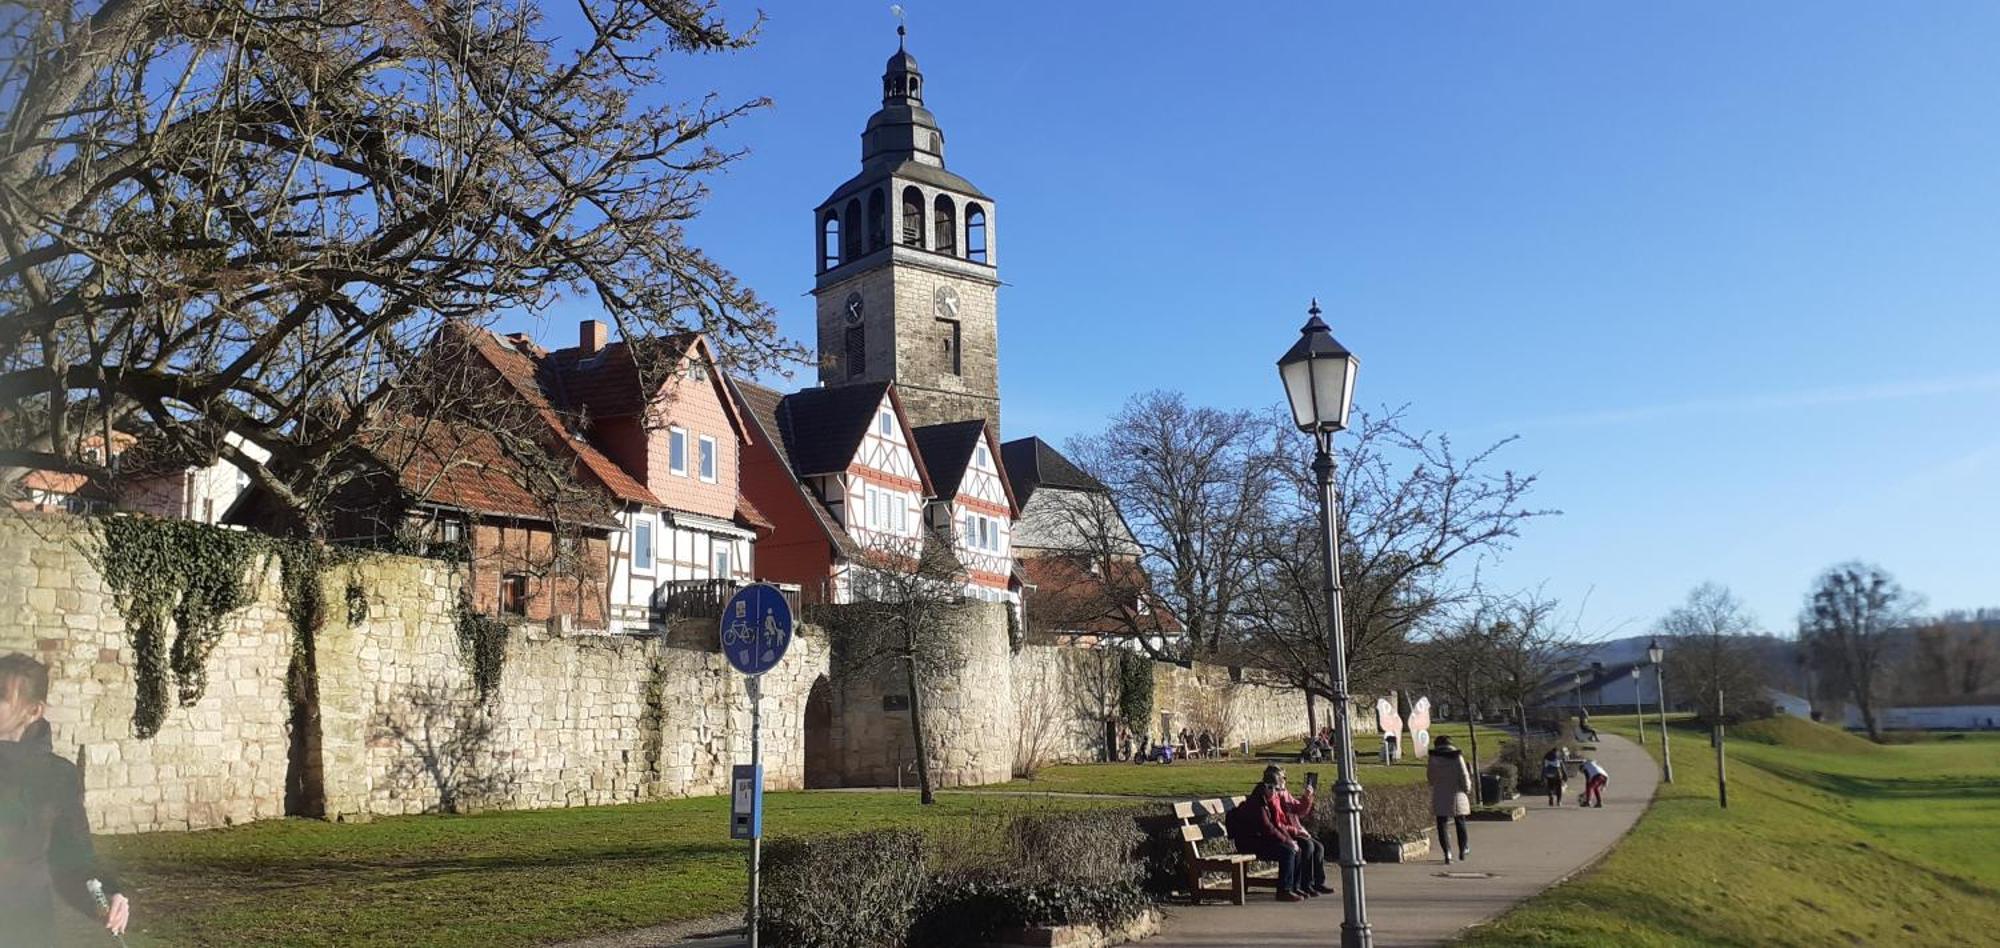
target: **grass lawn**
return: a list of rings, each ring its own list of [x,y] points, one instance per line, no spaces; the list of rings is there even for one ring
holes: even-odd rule
[[[99,837],[99,850],[134,888],[135,945],[493,946],[524,945],[740,911],[746,883],[746,844],[727,838],[727,799],[713,797],[631,805],[456,816],[399,817],[348,826],[302,820],[268,821],[222,830]],[[922,808],[912,793],[772,793],[766,800],[767,831],[773,836],[808,835],[896,825],[923,827],[945,847],[962,850],[996,840],[1005,822],[1023,811],[1110,805],[1113,801],[943,795],[934,807]],[[100,929],[93,935],[73,912],[60,910],[70,924],[65,945],[109,944]]]
[[[1794,717],[1730,729],[1728,811],[1717,807],[1714,756],[1703,731],[1677,726],[1672,733],[1676,784],[1662,784],[1653,806],[1624,841],[1595,869],[1544,894],[1461,940],[1464,945],[1827,945],[1832,944],[1991,945],[2000,929],[2000,735],[1980,735],[1883,747]],[[1592,718],[1598,728],[1635,737],[1633,718]],[[1648,725],[1649,749],[1658,757],[1658,729]]]

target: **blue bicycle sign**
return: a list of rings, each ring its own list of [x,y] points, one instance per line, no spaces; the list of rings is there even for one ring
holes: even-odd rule
[[[725,657],[732,666],[745,675],[761,675],[774,667],[787,651],[793,635],[793,619],[790,607],[779,590],[770,584],[758,583],[739,589],[725,606],[720,623],[721,643]]]

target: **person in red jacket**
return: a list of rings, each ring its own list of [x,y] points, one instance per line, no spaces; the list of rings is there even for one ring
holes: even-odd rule
[[[1265,770],[1264,781],[1273,787],[1271,797],[1276,821],[1281,831],[1298,845],[1295,870],[1295,891],[1310,898],[1336,891],[1326,884],[1325,867],[1326,855],[1325,846],[1304,826],[1304,818],[1312,812],[1316,801],[1316,791],[1309,785],[1302,800],[1289,793],[1285,771],[1275,764]]]
[[[1230,811],[1226,819],[1227,831],[1238,852],[1252,854],[1263,860],[1275,862],[1279,871],[1276,899],[1283,902],[1298,902],[1306,897],[1294,891],[1296,869],[1300,848],[1290,834],[1281,828],[1272,796],[1273,785],[1260,781],[1245,800]]]

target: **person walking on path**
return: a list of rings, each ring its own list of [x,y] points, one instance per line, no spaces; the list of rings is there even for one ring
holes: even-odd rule
[[[1470,771],[1461,753],[1449,736],[1439,736],[1428,755],[1427,780],[1431,791],[1433,812],[1437,822],[1437,832],[1447,865],[1453,861],[1451,841],[1447,836],[1447,824],[1455,824],[1459,860],[1466,859],[1469,852],[1466,818],[1470,815],[1470,794],[1473,785]]]
[[[1277,900],[1281,902],[1298,902],[1306,898],[1295,891],[1297,862],[1300,850],[1298,844],[1278,823],[1273,795],[1274,786],[1268,782],[1260,782],[1252,790],[1248,798],[1230,811],[1226,821],[1226,829],[1238,852],[1252,854],[1263,860],[1275,862],[1278,868]]]
[[[1586,807],[1594,805],[1599,809],[1603,806],[1602,791],[1608,782],[1608,771],[1594,759],[1585,759],[1581,766],[1586,779],[1585,787],[1580,797],[1579,804]]]
[[[1264,782],[1272,786],[1272,799],[1280,830],[1288,834],[1298,847],[1295,865],[1295,892],[1308,897],[1330,894],[1336,890],[1326,885],[1325,865],[1326,855],[1325,846],[1305,827],[1301,817],[1312,812],[1316,801],[1316,791],[1309,783],[1303,801],[1289,793],[1285,772],[1277,764],[1266,767]]]
[[[1552,748],[1545,756],[1541,764],[1541,774],[1547,794],[1547,804],[1552,807],[1560,806],[1566,791],[1566,777],[1563,758],[1559,748]]]
[[[58,894],[86,915],[99,916],[113,935],[122,935],[129,919],[129,903],[117,884],[98,868],[84,810],[81,777],[75,765],[47,750],[44,716],[48,691],[48,668],[26,654],[15,653],[0,657],[0,919],[5,919],[0,944],[41,946],[55,943],[54,899]],[[89,884],[95,880],[109,896],[108,907],[101,911]]]

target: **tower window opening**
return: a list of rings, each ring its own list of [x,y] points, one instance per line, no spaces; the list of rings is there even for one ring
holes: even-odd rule
[[[840,258],[844,261],[851,261],[861,256],[861,206],[859,201],[851,199],[846,206],[841,229],[843,251]]]
[[[956,215],[954,204],[948,196],[941,194],[936,198],[934,210],[934,235],[932,248],[938,252],[956,256],[957,252]]]
[[[912,185],[904,190],[902,200],[902,242],[906,245],[920,248],[924,247],[924,207],[921,191]]]
[[[841,251],[841,224],[838,214],[829,212],[822,224],[821,267],[822,271],[839,266],[843,262]]]
[[[880,249],[886,245],[886,212],[884,192],[879,186],[871,192],[868,204],[867,231],[867,248],[870,252]]]
[[[962,375],[962,351],[961,324],[956,321],[943,321],[942,350],[946,369],[953,375]]]
[[[978,204],[968,203],[966,207],[966,235],[967,259],[981,263],[988,263],[987,219],[984,211]]]
[[[857,327],[846,328],[844,338],[844,354],[848,378],[858,378],[866,373],[865,327]]]

